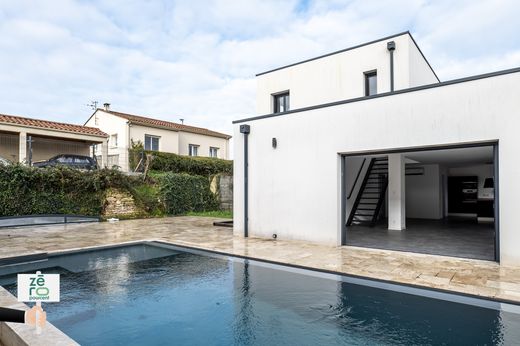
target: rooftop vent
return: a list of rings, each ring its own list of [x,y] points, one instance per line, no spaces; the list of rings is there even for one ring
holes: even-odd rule
[[[103,104],[105,111],[109,111],[110,109],[110,103],[104,103],[104,106]]]

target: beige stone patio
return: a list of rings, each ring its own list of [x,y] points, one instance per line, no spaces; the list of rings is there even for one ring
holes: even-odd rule
[[[74,224],[24,227],[0,230],[0,258],[24,255],[33,253],[50,252],[143,240],[159,240],[182,245],[272,261],[340,272],[348,274],[452,291],[469,294],[512,301],[520,303],[520,268],[505,267],[493,262],[400,252],[352,247],[333,247],[297,241],[234,237],[231,229],[211,226],[215,219],[198,217],[173,217],[169,218],[132,220],[115,223]]]

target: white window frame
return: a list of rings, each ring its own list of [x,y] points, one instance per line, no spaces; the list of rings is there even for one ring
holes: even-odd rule
[[[109,143],[111,147],[118,147],[118,135],[117,133],[115,134],[111,134],[109,138]],[[115,140],[112,139],[116,138],[115,139]]]
[[[144,146],[145,150],[150,151],[160,151],[160,141],[161,137],[147,134],[145,134],[144,139]],[[153,149],[153,139],[157,139],[157,149]],[[147,149],[147,138],[150,138],[150,145]]]
[[[198,150],[200,146],[201,145],[193,144],[189,144],[188,151],[189,156],[193,156],[194,157],[198,156]]]
[[[216,147],[214,147],[210,146],[209,151],[209,156],[214,158],[218,158],[218,152],[220,148]],[[213,152],[214,150],[214,154],[213,156]]]

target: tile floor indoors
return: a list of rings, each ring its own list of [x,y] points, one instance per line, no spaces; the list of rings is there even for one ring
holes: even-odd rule
[[[382,249],[415,252],[429,254],[488,260],[492,261],[495,257],[494,248],[494,223],[477,223],[476,219],[449,218],[444,220],[430,220],[406,219],[406,230],[400,231],[388,230],[386,218],[373,227],[354,225],[349,227],[347,233],[347,244],[354,246]]]
[[[214,227],[212,224],[215,219],[198,217],[171,217],[169,218],[147,219],[120,221],[116,223],[95,223],[21,227],[0,230],[0,258],[47,252],[51,252],[143,240],[159,240],[177,244],[226,253],[326,270],[341,272],[347,274],[379,279],[511,301],[520,303],[520,267],[506,267],[490,261],[477,260],[355,247],[351,246],[339,247],[328,246],[298,241],[234,237],[230,228]]]

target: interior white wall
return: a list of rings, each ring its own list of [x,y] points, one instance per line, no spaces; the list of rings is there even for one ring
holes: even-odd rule
[[[299,239],[339,245],[338,233],[342,223],[338,211],[339,200],[338,153],[360,154],[364,152],[428,146],[436,146],[499,140],[500,169],[500,251],[502,263],[520,263],[520,235],[518,231],[516,198],[520,192],[520,166],[517,161],[519,117],[512,116],[520,110],[520,99],[517,95],[517,88],[520,83],[520,73],[516,72],[492,77],[427,89],[300,112],[248,122],[251,126],[250,145],[250,190],[249,227],[252,236],[270,237],[275,230],[280,239]],[[234,228],[235,234],[243,234],[243,213],[243,135],[239,133],[239,122],[235,128],[234,185],[235,189],[234,212],[236,222]],[[278,137],[279,149],[273,150],[271,146],[271,137]]]
[[[424,168],[424,175],[406,175],[405,179],[406,183],[406,214],[407,218],[434,219],[442,219],[442,191],[440,170],[439,165],[433,164],[419,166]]]

